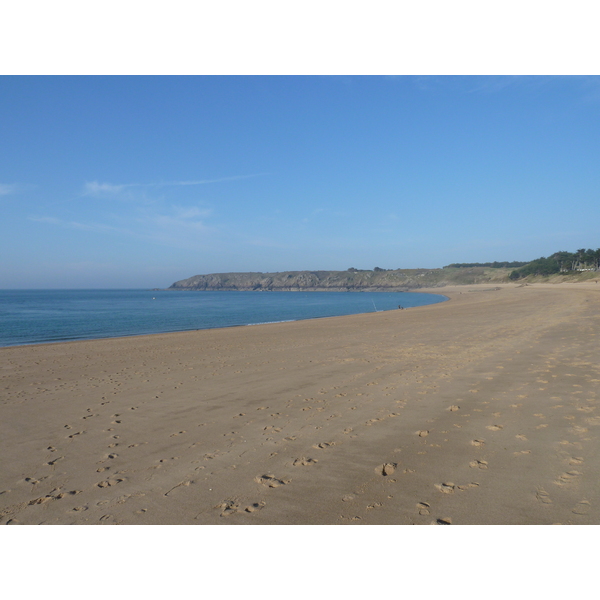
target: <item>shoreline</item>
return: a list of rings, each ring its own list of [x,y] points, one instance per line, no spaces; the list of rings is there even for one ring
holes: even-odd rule
[[[599,285],[576,284],[491,285],[487,284],[418,290],[423,293],[446,293],[450,301],[412,308],[278,323],[65,342],[3,347],[0,427],[3,467],[0,477],[0,524],[432,524],[591,524],[599,522],[600,450],[597,345],[600,334]]]
[[[321,319],[334,318],[353,315],[334,315],[330,316],[321,316],[293,319],[286,319],[275,321],[270,321],[255,323],[236,324],[212,327],[170,330],[150,333],[133,333],[124,335],[82,338],[63,339],[52,341],[37,341],[5,345],[0,345],[0,351],[5,348],[12,348],[25,346],[42,345],[51,345],[85,341],[104,340],[167,334],[172,333],[181,333],[195,331],[202,331],[208,329],[227,329],[237,327],[243,327],[274,324],[292,322],[307,321]],[[414,292],[417,293],[424,293],[436,295],[446,299],[443,302],[450,300],[446,295],[429,292]],[[371,312],[388,312],[398,309],[387,309],[389,310],[373,311],[365,313],[352,313],[355,314],[371,314]],[[404,310],[417,307],[407,307],[402,309]],[[238,290],[242,292],[248,290]],[[412,293],[410,292],[401,292],[404,293]]]

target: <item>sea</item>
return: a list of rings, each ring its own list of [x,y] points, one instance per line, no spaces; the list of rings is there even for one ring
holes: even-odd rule
[[[381,311],[396,310],[401,306],[406,309],[446,301],[446,296],[424,293],[390,292],[275,292],[213,291],[180,291],[133,289],[98,290],[0,290],[0,347],[105,338],[283,322]]]

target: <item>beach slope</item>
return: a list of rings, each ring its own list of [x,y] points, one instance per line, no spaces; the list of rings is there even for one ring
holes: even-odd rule
[[[591,284],[468,286],[430,290],[449,296],[449,302],[410,309],[289,323],[0,349],[0,439],[2,463],[0,474],[0,524],[588,524],[600,522],[600,422],[599,399],[600,285]]]

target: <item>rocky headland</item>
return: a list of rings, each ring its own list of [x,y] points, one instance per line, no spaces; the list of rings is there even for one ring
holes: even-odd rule
[[[422,288],[440,287],[450,285],[469,285],[481,283],[507,282],[510,269],[474,267],[469,268],[407,269],[386,270],[382,269],[366,270],[350,269],[346,271],[291,271],[271,273],[254,272],[242,273],[219,273],[198,275],[173,283],[168,289],[173,290],[266,291],[404,291]]]

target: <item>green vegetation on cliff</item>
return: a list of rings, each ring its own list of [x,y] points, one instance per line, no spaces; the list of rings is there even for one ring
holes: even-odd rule
[[[563,273],[571,273],[597,271],[600,270],[600,248],[595,250],[582,248],[573,253],[562,251],[557,252],[548,257],[541,257],[511,272],[509,276],[510,280],[516,280],[530,276],[548,276]]]
[[[526,262],[516,261],[509,262],[507,261],[501,262],[493,261],[495,262],[479,263],[453,263],[443,268],[460,268],[479,267],[502,268],[514,268],[523,266],[529,263]]]

